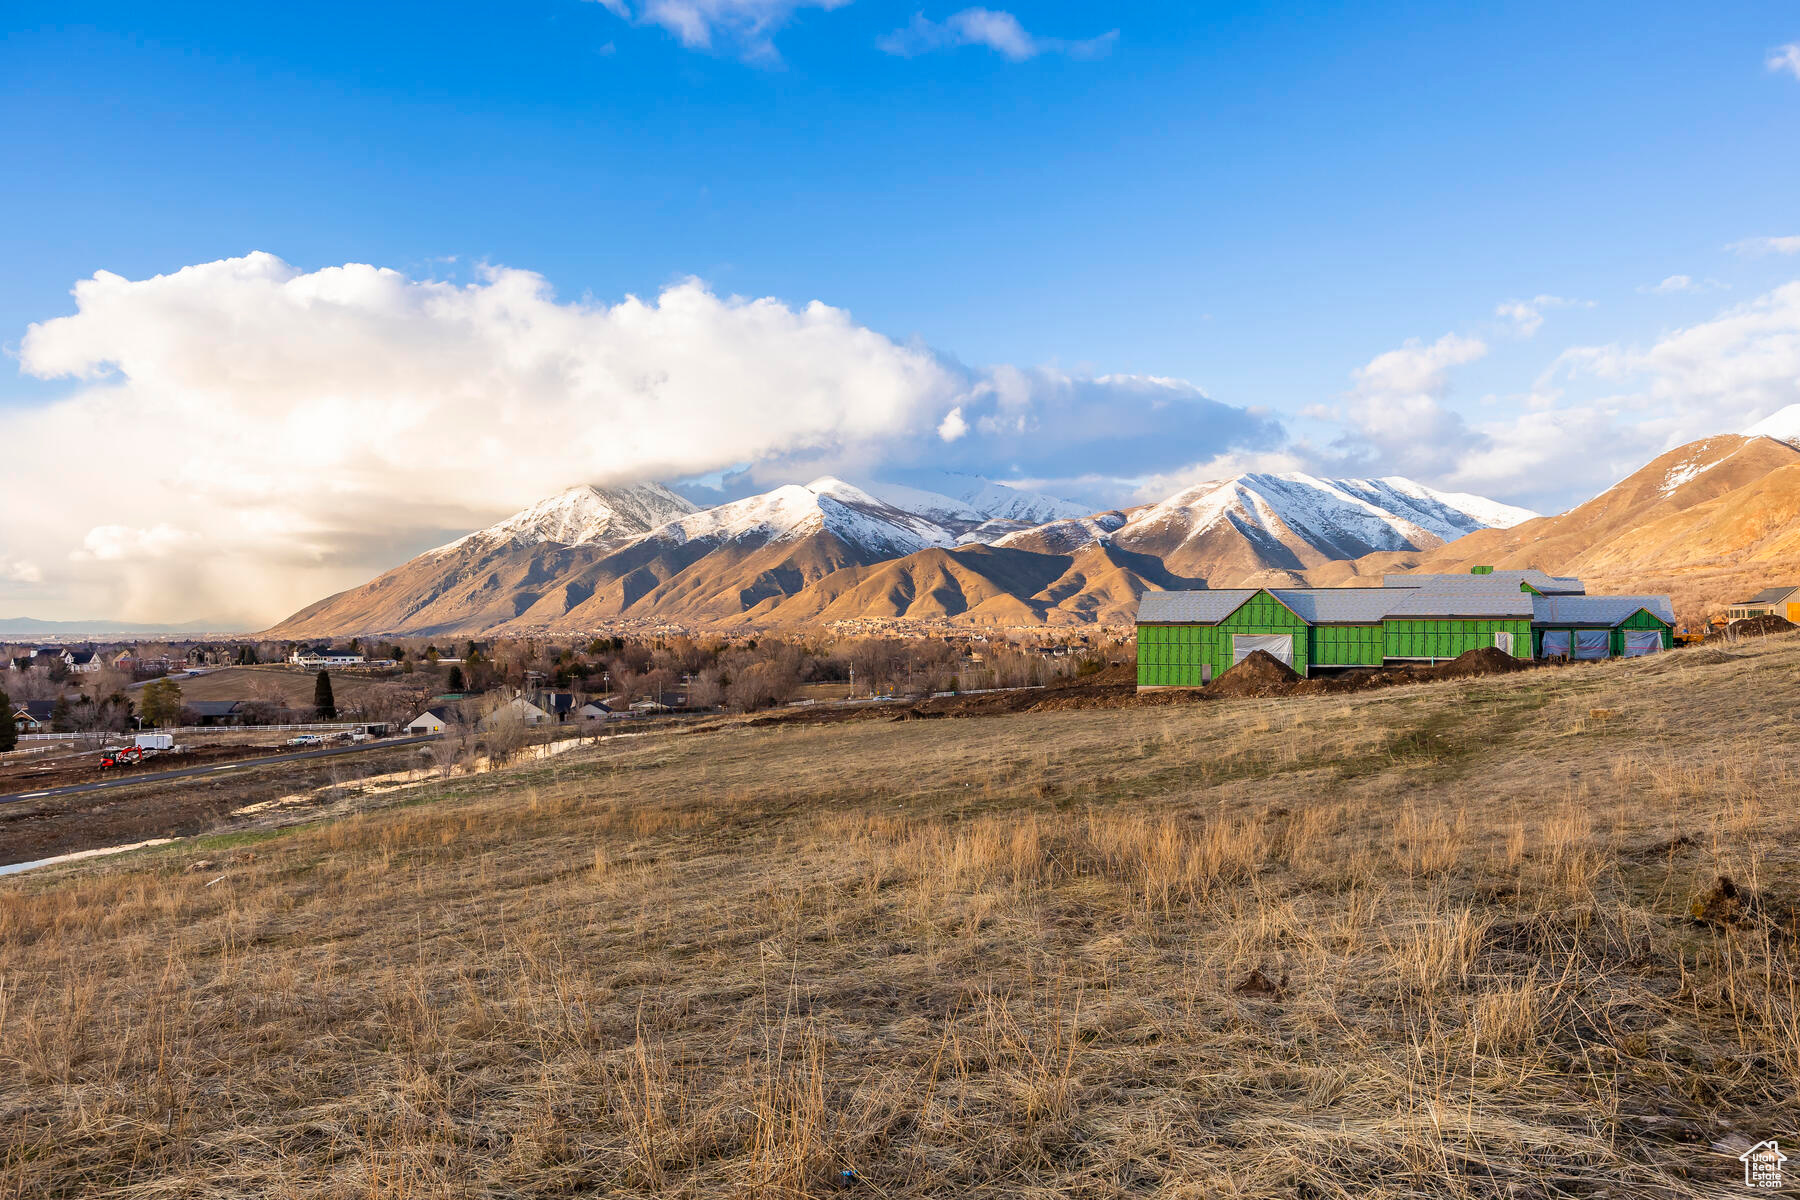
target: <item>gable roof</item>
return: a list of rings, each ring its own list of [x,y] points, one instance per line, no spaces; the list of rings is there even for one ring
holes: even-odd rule
[[[70,652],[70,658],[73,665],[84,665],[94,660],[98,652],[91,650],[78,650]]]
[[[34,720],[41,723],[52,721],[57,701],[40,699],[23,701],[15,706],[16,711],[23,711]]]
[[[1272,589],[1271,593],[1304,621],[1310,624],[1378,624],[1401,597],[1396,592],[1381,588],[1320,588],[1316,589]]]
[[[247,702],[239,700],[195,700],[183,702],[182,707],[200,717],[220,717],[233,715]]]
[[[435,705],[426,708],[408,724],[416,723],[426,717],[432,717],[441,722],[448,723],[453,717],[455,711],[450,705]]]
[[[1137,619],[1141,623],[1216,623],[1228,616],[1256,593],[1257,589],[1205,589],[1186,591],[1148,591],[1140,598]]]
[[[1532,598],[1534,622],[1543,625],[1600,627],[1614,628],[1641,609],[1672,627],[1677,621],[1668,596],[1648,595],[1599,595],[1594,596],[1541,596]]]
[[[1740,604],[1777,604],[1788,599],[1800,590],[1800,586],[1785,586],[1765,589]]]

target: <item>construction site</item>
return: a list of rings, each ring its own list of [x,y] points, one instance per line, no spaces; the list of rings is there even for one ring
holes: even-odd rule
[[[1304,677],[1442,663],[1475,651],[1492,650],[1518,660],[1597,660],[1645,656],[1671,649],[1676,643],[1676,615],[1666,595],[1589,595],[1580,579],[1554,577],[1537,570],[1500,571],[1480,566],[1467,575],[1387,575],[1381,587],[1231,589],[1149,592],[1141,600],[1137,622],[1139,688],[1203,688],[1259,651]]]

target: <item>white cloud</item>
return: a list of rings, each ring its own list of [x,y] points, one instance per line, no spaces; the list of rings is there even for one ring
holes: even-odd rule
[[[1800,236],[1772,236],[1750,238],[1729,244],[1725,249],[1745,256],[1782,255],[1800,253]]]
[[[907,57],[962,46],[983,46],[1014,62],[1023,61],[1048,53],[1059,53],[1078,58],[1091,58],[1107,53],[1118,38],[1117,30],[1087,40],[1070,40],[1037,36],[1027,31],[1012,13],[976,7],[960,11],[938,23],[917,13],[910,24],[880,39],[877,46],[887,53]]]
[[[829,11],[848,5],[853,0],[596,0],[614,14],[635,24],[660,26],[674,35],[690,50],[713,50],[719,42],[728,42],[747,60],[772,60],[778,58],[772,35],[790,21],[800,8],[816,8]]]
[[[1345,406],[1345,420],[1351,433],[1344,446],[1362,452],[1385,471],[1416,473],[1444,470],[1470,440],[1461,417],[1445,406],[1451,369],[1483,358],[1489,350],[1482,340],[1449,332],[1428,345],[1416,340],[1379,355],[1353,373],[1357,383]]]
[[[86,615],[148,620],[212,618],[262,624],[575,483],[692,477],[749,464],[788,483],[817,463],[927,463],[986,473],[1142,463],[1155,470],[1177,444],[1203,454],[1279,436],[1268,416],[1222,405],[1182,381],[1000,367],[976,371],[860,326],[837,307],[719,296],[695,279],[616,304],[559,301],[536,273],[488,268],[470,285],[419,279],[361,264],[305,272],[260,252],[135,281],[104,271],[75,286],[75,314],[31,325],[20,345],[21,368],[37,377],[78,381],[59,401],[0,412],[0,445],[87,446],[97,430],[135,430],[154,449],[107,487],[70,488],[59,456],[18,456],[0,476],[0,506],[33,519],[0,524],[0,607],[29,615]]]
[[[1735,432],[1757,416],[1800,401],[1800,280],[1699,323],[1669,333],[1647,347],[1613,344],[1571,347],[1557,356],[1521,409],[1467,426],[1455,451],[1426,482],[1486,494],[1548,510],[1594,495],[1662,452],[1700,437]]]
[[[1728,290],[1729,285],[1715,279],[1697,280],[1686,274],[1670,275],[1655,285],[1640,286],[1637,290],[1640,294],[1665,295],[1681,293],[1692,293],[1697,294],[1721,290]]]
[[[7,510],[34,512],[34,521],[0,528],[0,554],[42,563],[78,608],[142,619],[215,615],[268,619],[322,591],[357,581],[440,533],[462,531],[583,479],[669,477],[797,448],[824,449],[934,427],[970,381],[923,348],[898,345],[828,306],[721,297],[692,280],[647,301],[559,303],[536,274],[493,269],[471,286],[419,280],[361,264],[304,273],[264,253],[132,282],[104,271],[75,288],[76,314],[31,326],[19,350],[27,373],[85,381],[71,397],[48,406],[0,414],[0,444],[86,445],[95,430],[141,430],[158,451],[110,488],[68,489],[54,461],[16,463],[0,480]]]
[[[1528,300],[1515,300],[1503,302],[1496,307],[1495,315],[1511,322],[1521,336],[1530,337],[1540,329],[1544,322],[1544,309],[1578,307],[1593,307],[1592,302],[1584,302],[1547,294],[1541,294]]]
[[[37,584],[43,582],[43,572],[37,564],[26,560],[17,560],[0,557],[0,580],[17,584]]]
[[[1800,79],[1800,41],[1778,47],[1770,52],[1766,60],[1768,70],[1792,74],[1796,79]]]

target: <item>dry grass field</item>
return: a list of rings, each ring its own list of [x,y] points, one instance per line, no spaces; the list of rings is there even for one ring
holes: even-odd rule
[[[798,1197],[840,1192],[878,1197],[1691,1197],[1742,1194],[1738,1150],[1800,1131],[1800,987],[1794,972],[1800,639],[1787,637],[1621,663],[1342,696],[988,718],[758,729],[615,740],[541,765],[422,788],[409,804],[256,840],[194,844],[0,883],[0,1197]]]
[[[213,668],[198,676],[183,676],[176,679],[185,701],[209,701],[266,699],[309,710],[313,702],[317,671],[279,665]],[[331,671],[334,697],[340,704],[355,704],[363,692],[383,681],[365,674],[347,671]]]

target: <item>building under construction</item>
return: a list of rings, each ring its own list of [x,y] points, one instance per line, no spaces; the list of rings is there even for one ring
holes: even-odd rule
[[[1498,571],[1479,567],[1467,575],[1388,575],[1381,587],[1236,589],[1148,592],[1141,598],[1137,621],[1138,687],[1201,687],[1256,651],[1263,650],[1304,676],[1407,663],[1440,663],[1471,650],[1493,647],[1519,658],[1597,659],[1645,655],[1672,648],[1675,617],[1667,595],[1588,595],[1580,579],[1554,577],[1537,570]]]

